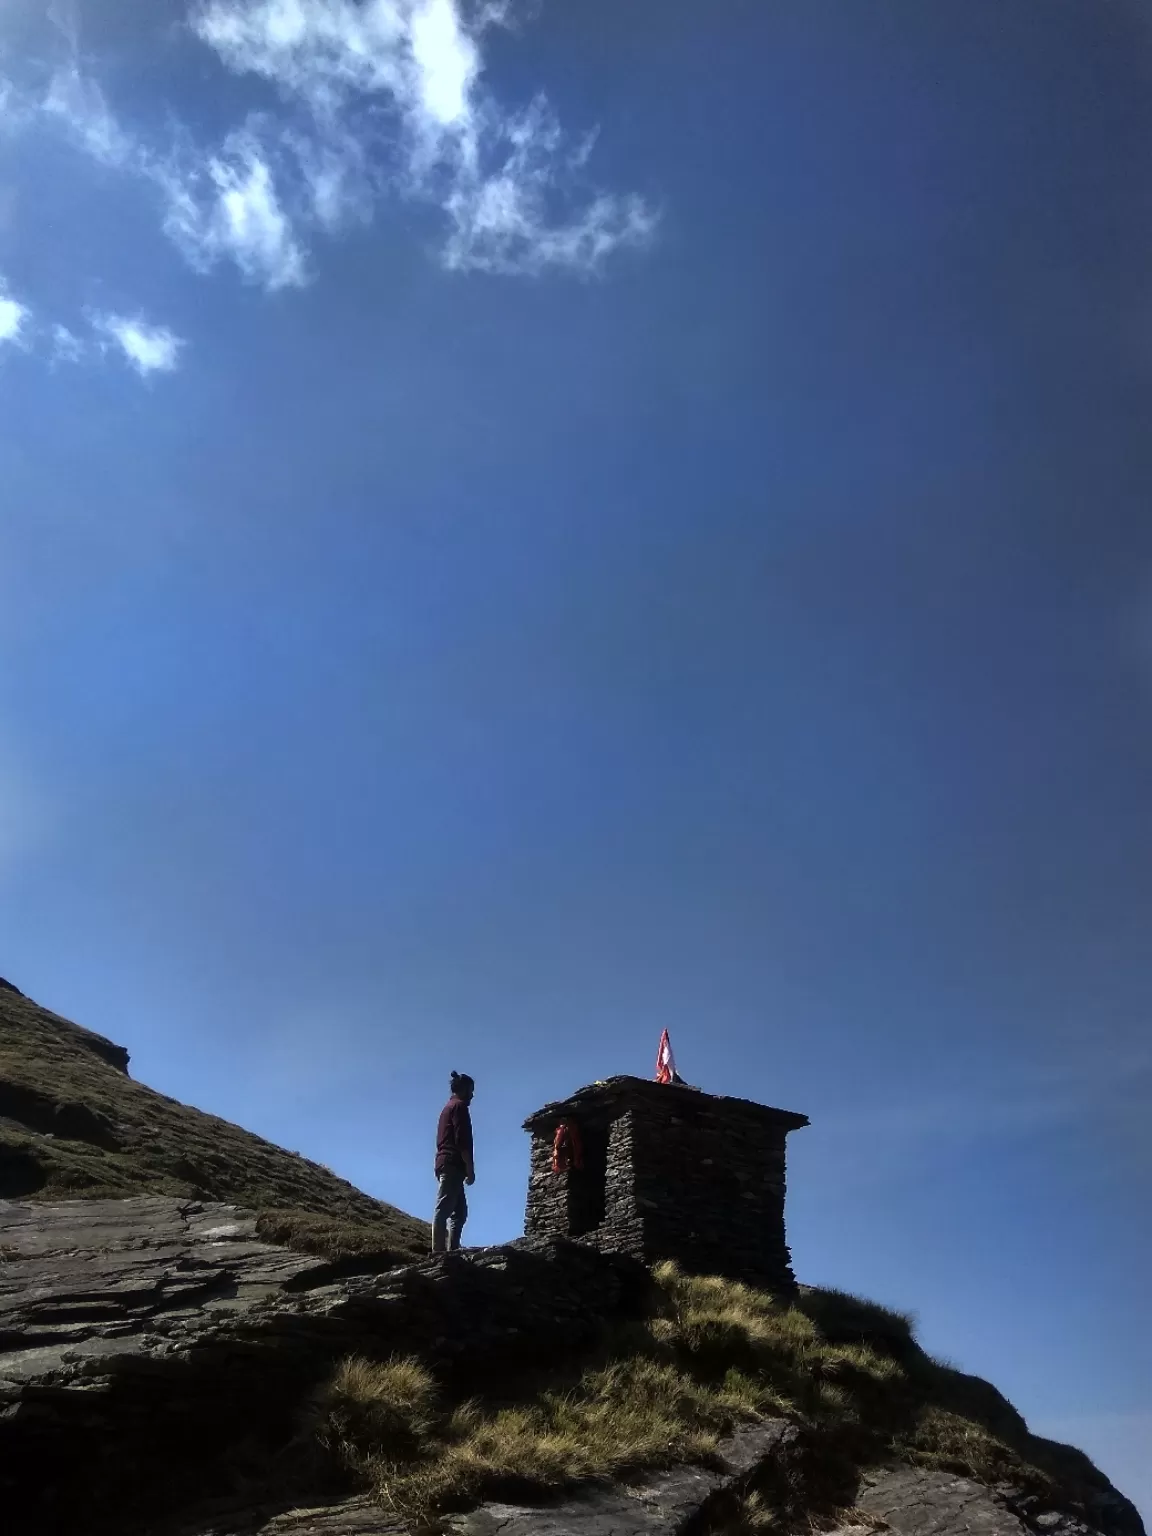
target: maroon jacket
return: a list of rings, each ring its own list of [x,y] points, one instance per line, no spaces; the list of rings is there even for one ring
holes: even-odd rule
[[[463,1100],[453,1095],[441,1112],[438,1125],[435,1173],[438,1178],[448,1168],[462,1169],[467,1174],[473,1173],[473,1134],[469,1107]]]

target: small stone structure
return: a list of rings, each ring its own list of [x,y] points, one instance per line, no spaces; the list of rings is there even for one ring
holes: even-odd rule
[[[648,1264],[672,1258],[688,1273],[719,1274],[783,1293],[796,1288],[784,1228],[785,1139],[789,1131],[808,1125],[808,1117],[737,1098],[712,1095],[682,1084],[664,1084],[622,1075],[583,1088],[569,1098],[543,1107],[524,1123],[532,1139],[526,1230],[527,1239],[575,1238],[607,1251],[628,1253]],[[576,1126],[583,1149],[582,1167],[554,1172],[553,1147],[556,1130],[563,1123]]]

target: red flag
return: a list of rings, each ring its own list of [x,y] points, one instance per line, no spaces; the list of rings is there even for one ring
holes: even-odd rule
[[[678,1079],[674,1058],[667,1028],[662,1033],[659,1046],[656,1064],[656,1081],[660,1083],[670,1083]]]

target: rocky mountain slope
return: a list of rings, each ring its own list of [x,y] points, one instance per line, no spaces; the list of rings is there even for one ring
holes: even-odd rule
[[[1144,1536],[1138,1513],[1080,1451],[1038,1439],[993,1386],[929,1359],[900,1315],[855,1298],[807,1288],[782,1300],[720,1278],[694,1278],[570,1240],[514,1243],[461,1255],[427,1256],[419,1224],[300,1159],[131,1083],[121,1049],[39,1009],[9,989],[0,1003],[0,1167],[9,1199],[0,1199],[0,1508],[12,1536],[394,1536],[416,1531],[449,1536],[876,1536]],[[326,1238],[298,1224],[306,1217],[325,1225]]]
[[[110,1198],[143,1195],[235,1202],[260,1214],[265,1234],[314,1251],[406,1256],[428,1250],[427,1224],[365,1194],[327,1170],[223,1120],[180,1103],[131,1080],[127,1050],[35,1004],[9,983],[0,979],[0,1199]]]

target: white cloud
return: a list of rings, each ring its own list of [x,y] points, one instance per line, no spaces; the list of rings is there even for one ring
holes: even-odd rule
[[[96,314],[89,317],[91,332],[86,338],[62,323],[37,322],[29,307],[8,296],[0,280],[0,344],[11,342],[48,359],[52,363],[78,363],[89,357],[114,350],[144,378],[155,372],[170,372],[176,369],[184,342],[166,327],[152,325],[140,318],[116,314]]]
[[[258,76],[278,88],[280,108],[250,117],[215,146],[196,145],[179,123],[167,149],[147,142],[121,126],[99,85],[82,67],[78,12],[57,0],[52,16],[66,47],[66,61],[40,90],[23,91],[11,108],[43,124],[52,123],[98,164],[141,178],[161,192],[164,230],[197,271],[232,261],[244,277],[271,290],[303,285],[309,278],[309,237],[368,219],[383,196],[404,196],[438,209],[444,226],[439,258],[451,271],[596,273],[613,253],[651,240],[656,214],[639,195],[608,193],[585,183],[595,133],[570,141],[543,95],[526,109],[508,110],[483,83],[485,38],[509,15],[509,0],[436,0],[194,0],[188,32],[234,73]],[[0,81],[0,116],[11,106]],[[70,349],[57,338],[57,356]]]
[[[376,192],[365,148],[352,134],[321,136],[289,132],[283,136],[283,143],[294,159],[303,184],[303,202],[313,219],[326,231],[334,233],[352,222],[367,222],[371,218]]]
[[[272,168],[251,131],[230,136],[219,155],[210,157],[205,165],[179,171],[170,167],[156,174],[169,199],[164,227],[194,266],[205,271],[223,257],[231,257],[246,277],[263,282],[271,290],[306,282],[306,259],[278,195]]]
[[[49,17],[66,41],[70,63],[55,70],[45,86],[26,81],[19,85],[0,76],[0,131],[26,132],[36,124],[54,124],[91,158],[108,167],[153,177],[151,157],[119,125],[97,83],[82,72],[79,63],[78,13],[63,0],[54,0]],[[86,357],[116,350],[142,377],[175,369],[183,342],[167,329],[122,315],[110,314],[90,316],[91,335],[81,336],[65,324],[38,318],[29,306],[12,296],[0,277],[0,343],[14,343],[55,363],[77,363]],[[0,216],[7,217],[6,189],[0,189]]]
[[[250,128],[230,134],[218,151],[208,152],[184,142],[179,153],[160,156],[130,133],[118,122],[97,82],[84,74],[76,60],[55,72],[38,108],[43,116],[57,123],[75,144],[103,166],[132,172],[159,187],[166,205],[162,226],[194,267],[205,272],[223,258],[233,259],[244,275],[273,289],[305,282],[305,257],[277,192],[271,160]]]
[[[171,372],[177,368],[180,350],[186,344],[166,327],[152,325],[140,318],[116,314],[97,314],[89,317],[92,334],[87,340],[64,324],[38,321],[30,307],[11,296],[0,278],[0,345],[11,343],[48,359],[53,363],[76,363],[95,353],[105,353],[115,348],[143,378],[155,372]]]
[[[537,273],[549,268],[595,271],[615,249],[643,244],[655,230],[655,214],[639,197],[592,192],[581,201],[575,184],[591,149],[590,137],[570,153],[555,115],[543,97],[521,114],[508,114],[481,86],[483,33],[503,18],[500,7],[488,6],[468,25],[456,0],[208,0],[193,17],[194,31],[233,72],[261,75],[308,112],[312,124],[303,142],[298,129],[285,129],[282,143],[294,149],[311,220],[329,228],[363,212],[366,183],[376,192],[394,188],[439,205],[450,226],[442,257],[450,269]],[[380,139],[382,112],[394,123],[392,150],[372,169],[367,165],[362,146]]]
[[[307,100],[318,115],[330,114],[357,96],[387,94],[405,111],[446,127],[468,116],[472,85],[480,67],[476,42],[463,25],[454,0],[259,0],[208,0],[194,16],[194,31],[237,73],[257,73]]]
[[[638,196],[597,195],[566,220],[551,216],[564,163],[562,158],[563,136],[546,102],[541,98],[517,121],[507,123],[502,132],[509,149],[503,164],[484,175],[469,166],[461,168],[443,205],[454,226],[444,248],[444,263],[453,269],[537,273],[550,266],[592,272],[618,247],[643,245],[655,230],[655,216]],[[577,151],[576,162],[585,156]]]
[[[23,339],[30,316],[28,307],[10,296],[0,281],[0,343],[20,343]]]
[[[178,365],[179,353],[185,343],[166,327],[152,326],[141,318],[112,314],[104,314],[93,317],[94,329],[106,339],[105,345],[118,347],[126,360],[140,375],[145,377],[155,372],[172,372]]]

